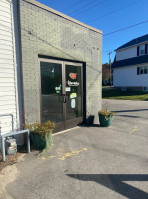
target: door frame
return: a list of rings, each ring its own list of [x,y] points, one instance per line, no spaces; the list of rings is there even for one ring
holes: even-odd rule
[[[41,73],[40,62],[44,62],[53,63],[61,64],[62,66],[62,94],[66,94],[66,87],[65,89],[66,83],[66,74],[65,76],[66,69],[65,65],[80,66],[81,68],[81,99],[82,107],[81,105],[82,111],[82,117],[75,118],[70,120],[66,120],[66,103],[63,102],[63,122],[56,123],[56,128],[54,132],[56,132],[70,128],[71,128],[83,122],[84,118],[83,101],[83,95],[84,97],[83,88],[83,63],[81,62],[75,62],[63,60],[59,60],[48,58],[40,58],[39,56],[39,82],[40,100],[40,121],[42,121],[42,99],[41,94],[42,96],[41,89]]]
[[[81,63],[76,63],[68,61],[64,61],[64,66],[69,65],[76,66],[77,68],[77,66],[81,67],[81,99],[82,107],[81,105],[82,111],[82,116],[80,117],[69,120],[66,120],[66,117],[64,122],[65,124],[65,129],[68,129],[76,126],[77,125],[82,123],[84,119],[83,103],[83,95],[84,97],[83,88],[83,64]],[[65,109],[65,113],[67,112],[66,110],[66,106]],[[66,66],[64,71],[66,72]],[[64,77],[66,78],[66,76]],[[65,80],[66,83],[66,79]],[[66,93],[66,90],[65,91]]]

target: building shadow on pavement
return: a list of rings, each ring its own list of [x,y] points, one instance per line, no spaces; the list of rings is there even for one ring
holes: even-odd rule
[[[100,124],[80,124],[82,125],[78,125],[81,127],[101,127]]]
[[[125,112],[135,112],[144,111],[148,111],[148,109],[137,109],[133,110],[124,110],[114,111],[112,111],[116,113]]]
[[[142,118],[139,116],[127,115],[118,115],[117,116],[121,117],[125,117],[138,118]]]
[[[74,178],[78,180],[85,181],[93,181],[118,193],[128,198],[133,199],[148,199],[148,193],[145,192],[137,188],[132,186],[133,185],[126,184],[126,181],[148,181],[148,175],[146,174],[67,174],[69,177]]]

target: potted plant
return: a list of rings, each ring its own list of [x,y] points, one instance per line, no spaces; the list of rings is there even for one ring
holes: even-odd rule
[[[24,126],[29,129],[31,134],[31,139],[33,144],[35,148],[40,150],[41,149],[49,149],[52,142],[52,134],[53,130],[55,127],[55,123],[50,121],[48,121],[44,123],[39,123],[39,122],[27,124]]]
[[[111,112],[106,108],[105,110],[102,110],[98,112],[100,125],[102,127],[107,127],[111,125],[113,120],[114,114],[115,113]]]

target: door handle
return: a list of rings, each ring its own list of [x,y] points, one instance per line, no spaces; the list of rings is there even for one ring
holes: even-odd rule
[[[63,98],[63,103],[66,103],[67,102],[66,98],[66,94],[61,94],[61,95]]]
[[[63,96],[64,98],[63,102],[66,103],[67,102],[66,99],[66,95]]]
[[[70,94],[66,94],[66,102],[69,102],[70,98]]]
[[[64,103],[69,102],[70,98],[70,96],[71,95],[67,94],[62,95],[64,96],[64,102],[63,100]]]
[[[70,94],[61,94],[62,97],[63,95],[63,103],[69,102],[70,98]]]

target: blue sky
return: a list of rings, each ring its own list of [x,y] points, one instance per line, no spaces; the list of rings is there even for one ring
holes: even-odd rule
[[[103,35],[123,28],[148,20],[148,0],[80,0],[47,0],[37,0],[37,1],[63,13],[80,21],[96,28],[103,31]],[[103,46],[102,59],[102,63],[106,63],[109,59],[108,56],[108,52],[112,51],[111,58],[113,61],[115,54],[114,50],[125,43],[135,38],[143,35],[148,34],[148,23],[144,23],[144,24],[122,31],[112,34],[103,37]]]

